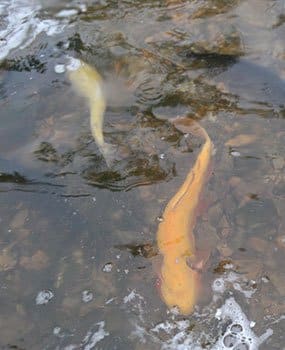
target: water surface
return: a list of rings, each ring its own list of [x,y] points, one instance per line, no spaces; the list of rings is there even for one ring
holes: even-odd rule
[[[281,349],[284,343],[284,271],[285,227],[284,216],[285,90],[284,1],[252,0],[158,1],[0,1],[0,108],[1,112],[0,181],[1,220],[0,251],[0,302],[1,308],[0,349],[254,349]],[[156,234],[161,214],[171,196],[176,192],[195,160],[203,142],[197,137],[180,134],[168,120],[172,117],[185,114],[198,120],[208,132],[215,146],[212,171],[195,231],[197,249],[211,252],[203,274],[203,286],[200,300],[193,314],[185,317],[168,310],[161,300],[157,289]],[[80,58],[98,70],[103,78],[107,104],[103,136],[117,149],[117,159],[108,167],[90,132],[88,106],[73,90],[65,71],[69,57]]]

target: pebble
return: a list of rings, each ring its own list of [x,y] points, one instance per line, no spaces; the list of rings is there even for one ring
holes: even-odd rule
[[[269,243],[265,240],[261,238],[253,236],[255,237],[249,237],[249,243],[252,248],[256,251],[260,253],[264,253],[268,248],[269,247]]]
[[[278,236],[276,240],[277,240],[277,243],[279,247],[284,248],[285,248],[285,235],[280,235],[282,236]]]
[[[272,160],[273,164],[275,170],[282,170],[285,164],[285,161],[283,157],[277,157]]]
[[[241,134],[229,140],[225,143],[225,145],[231,147],[235,147],[247,145],[253,143],[256,139],[257,138],[256,135],[246,134]]]

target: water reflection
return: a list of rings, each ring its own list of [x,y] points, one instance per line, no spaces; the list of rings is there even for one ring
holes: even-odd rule
[[[5,321],[0,327],[1,346],[5,348],[32,349],[89,349],[98,347],[109,349],[215,349],[220,348],[279,349],[283,346],[284,328],[284,273],[282,269],[284,250],[284,103],[285,89],[284,80],[283,1],[257,1],[134,1],[42,2],[10,1],[0,0],[0,49],[1,148],[0,175],[1,211],[0,261],[2,314]],[[196,230],[197,248],[209,250],[212,254],[203,275],[203,295],[193,314],[186,319],[165,308],[156,289],[157,262],[154,236],[163,207],[179,187],[201,147],[201,140],[179,133],[167,120],[177,115],[188,115],[199,120],[210,134],[215,146],[213,172]],[[104,138],[116,147],[116,158],[111,167],[107,166],[90,133],[87,102],[74,94],[65,75],[56,73],[55,66],[65,67],[67,56],[77,57],[96,67],[104,79],[107,104]],[[44,306],[36,300],[47,301]]]

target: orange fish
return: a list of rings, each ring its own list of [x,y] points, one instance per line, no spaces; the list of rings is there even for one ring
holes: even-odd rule
[[[204,186],[208,178],[210,167],[213,145],[206,131],[196,122],[188,118],[185,117],[181,118],[176,118],[172,120],[176,128],[184,133],[195,133],[204,138],[205,142],[199,154],[193,167],[188,174],[184,182],[177,192],[168,203],[163,214],[163,219],[158,228],[157,239],[159,251],[163,259],[160,274],[160,282],[161,294],[164,301],[169,308],[176,306],[181,314],[187,315],[192,312],[197,301],[200,285],[200,279],[199,272],[191,267],[191,262],[193,262],[196,254],[195,247],[195,242],[193,231],[196,223],[196,219],[199,203]]]

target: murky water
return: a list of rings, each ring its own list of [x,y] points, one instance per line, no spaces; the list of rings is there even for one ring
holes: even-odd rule
[[[283,0],[123,1],[0,1],[0,109],[1,113],[0,180],[1,221],[0,252],[0,341],[1,349],[189,349],[284,349],[285,291],[284,276],[285,223],[283,214],[285,209],[285,60],[285,6]],[[203,206],[195,230],[197,250],[211,252],[202,274],[203,282],[201,296],[193,314],[185,317],[168,310],[162,301],[157,287],[156,234],[161,215],[168,201],[177,190],[194,162],[201,147],[200,138],[182,134],[168,121],[172,117],[185,114],[198,119],[209,134],[215,147],[211,176],[205,190]],[[92,137],[89,125],[89,113],[86,101],[75,93],[65,72],[69,57],[79,58],[97,69],[103,77],[107,105],[104,128],[105,139],[117,149],[117,158],[109,167]]]

